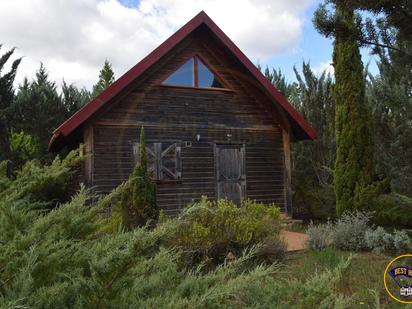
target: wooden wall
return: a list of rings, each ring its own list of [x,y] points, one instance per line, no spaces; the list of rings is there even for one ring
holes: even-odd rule
[[[155,66],[125,94],[93,118],[91,122],[92,141],[93,153],[91,183],[98,193],[107,193],[127,178],[133,167],[133,143],[138,142],[140,127],[144,125],[147,143],[162,141],[174,141],[191,142],[191,147],[182,147],[181,153],[182,163],[182,178],[178,183],[158,185],[157,201],[159,205],[166,213],[174,215],[192,200],[204,195],[212,198],[216,198],[216,189],[214,161],[214,143],[225,143],[244,144],[246,151],[246,194],[248,198],[269,203],[274,202],[283,208],[285,204],[284,175],[284,159],[282,133],[280,126],[281,115],[274,113],[273,103],[268,100],[238,64],[205,31],[198,31],[183,42]],[[191,89],[160,86],[161,82],[166,75],[178,67],[190,56],[199,51],[205,59],[231,87],[230,91]],[[196,141],[196,134],[200,134],[200,141]]]

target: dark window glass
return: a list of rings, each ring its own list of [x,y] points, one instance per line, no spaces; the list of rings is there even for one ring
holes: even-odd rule
[[[225,88],[222,84],[215,76],[200,59],[201,58],[197,58],[198,66],[198,86],[200,87],[213,88]]]
[[[189,86],[193,87],[194,85],[194,62],[193,58],[191,58],[164,81],[163,84],[182,86]]]

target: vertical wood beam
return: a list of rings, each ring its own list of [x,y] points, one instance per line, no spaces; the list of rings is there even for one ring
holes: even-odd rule
[[[292,177],[291,172],[291,157],[290,138],[290,134],[287,130],[282,130],[283,145],[284,157],[284,192],[285,204],[286,212],[288,216],[292,216],[292,198],[291,177]]]
[[[193,70],[194,78],[194,87],[199,87],[198,76],[198,59],[196,55],[193,59],[194,59],[194,72]]]
[[[162,143],[154,143],[155,162],[154,171],[155,177],[156,180],[160,180],[163,178],[162,175]]]
[[[84,162],[84,174],[85,180],[87,185],[91,187],[93,186],[93,167],[94,163],[93,152],[93,129],[92,125],[86,125],[83,132],[84,150],[85,159]]]

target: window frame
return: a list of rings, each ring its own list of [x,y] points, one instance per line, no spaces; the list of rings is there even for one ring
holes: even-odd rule
[[[210,90],[213,91],[226,91],[233,92],[233,90],[222,76],[206,61],[204,57],[200,52],[196,52],[183,60],[184,61],[180,61],[176,68],[172,71],[167,73],[161,80],[159,86],[166,87],[188,89]],[[164,82],[172,75],[191,58],[193,58],[193,86],[178,85],[170,84]],[[202,62],[205,67],[214,75],[223,86],[225,88],[213,87],[199,87],[198,64],[198,58]]]

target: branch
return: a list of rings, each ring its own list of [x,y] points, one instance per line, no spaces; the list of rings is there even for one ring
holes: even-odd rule
[[[412,55],[398,48],[391,46],[383,44],[370,41],[364,39],[360,39],[359,42],[366,45],[371,45],[378,46],[378,47],[390,49],[401,53],[407,56],[412,57]]]

